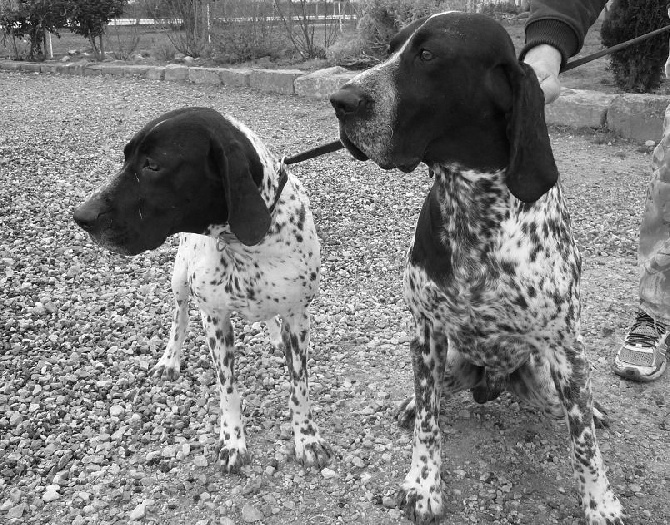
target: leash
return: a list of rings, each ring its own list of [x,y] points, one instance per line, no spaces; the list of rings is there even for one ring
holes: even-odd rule
[[[645,40],[661,34],[670,30],[670,24],[664,27],[651,32],[615,45],[579,59],[569,62],[560,72],[564,72],[578,67],[594,60],[621,50]]]
[[[584,57],[567,63],[560,73],[574,69],[594,60],[621,50],[653,37],[661,34],[670,30],[670,24],[664,27],[634,38]],[[311,149],[293,156],[283,158],[283,164],[287,165],[299,163],[311,159],[340,150],[344,147],[339,139]]]
[[[290,157],[285,157],[282,162],[287,165],[298,163],[330,153],[334,152],[344,147],[339,139],[328,143]]]

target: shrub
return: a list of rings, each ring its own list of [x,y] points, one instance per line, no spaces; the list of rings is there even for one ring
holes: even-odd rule
[[[170,62],[174,60],[176,52],[174,45],[170,42],[162,42],[153,46],[151,54],[157,61],[162,62]]]
[[[362,51],[367,54],[379,58],[385,56],[389,41],[402,27],[419,18],[450,9],[457,9],[464,10],[464,2],[460,1],[440,0],[362,0],[361,11],[358,27],[359,36],[362,43]]]
[[[138,25],[122,26],[112,24],[108,26],[106,34],[107,48],[111,49],[116,59],[127,60],[134,54],[138,47],[140,42],[140,29]]]
[[[664,33],[615,53],[610,58],[610,65],[617,86],[627,92],[647,93],[659,87],[661,82],[663,66],[668,56],[668,34]],[[602,43],[608,47],[615,45],[662,27],[667,24],[666,0],[616,0],[609,10],[601,29]]]
[[[249,61],[269,56],[274,59],[281,57],[285,54],[290,44],[280,30],[280,22],[274,18],[274,12],[272,0],[265,0],[254,2],[232,0],[223,5],[215,7],[213,16],[215,32],[212,36],[212,40],[217,60],[224,63],[231,63]]]
[[[507,2],[490,2],[482,5],[479,12],[495,19],[501,19],[511,15],[514,16],[520,14],[523,10],[522,6],[517,6],[514,1],[509,1]]]

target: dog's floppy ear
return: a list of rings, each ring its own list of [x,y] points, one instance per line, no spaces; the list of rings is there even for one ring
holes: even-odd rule
[[[240,242],[248,246],[252,246],[258,244],[266,234],[269,228],[271,220],[270,214],[252,177],[249,162],[241,147],[235,143],[225,149],[217,138],[211,138],[211,155],[220,177],[222,177],[228,210],[228,223],[232,232]]]
[[[554,186],[558,179],[558,174],[545,121],[544,108],[545,102],[543,93],[533,69],[525,63],[515,62],[506,68],[512,91],[512,109],[507,115],[507,136],[510,146],[510,156],[506,176],[506,183],[511,193],[520,200],[527,203],[533,203]]]

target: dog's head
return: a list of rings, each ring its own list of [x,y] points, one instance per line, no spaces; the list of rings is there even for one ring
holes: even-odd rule
[[[452,163],[483,171],[506,168],[506,182],[511,192],[522,201],[533,202],[553,186],[558,176],[544,120],[544,98],[532,68],[517,60],[512,42],[502,26],[486,16],[449,12],[415,21],[395,36],[390,45],[390,57],[383,63],[357,76],[330,97],[339,121],[341,140],[353,156],[361,160],[371,159],[384,169],[398,168],[407,172],[423,162],[429,165]]]
[[[205,233],[211,226],[228,224],[238,239],[246,245],[258,244],[269,228],[270,216],[258,188],[263,176],[263,168],[260,158],[246,135],[216,111],[205,108],[186,108],[167,113],[149,123],[125,145],[123,167],[106,185],[75,210],[74,219],[99,244],[115,252],[132,255],[159,247],[169,235],[179,232]]]

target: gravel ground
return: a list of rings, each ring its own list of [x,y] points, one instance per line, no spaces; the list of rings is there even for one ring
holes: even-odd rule
[[[329,471],[304,468],[292,460],[285,369],[258,326],[236,325],[240,335],[238,376],[243,395],[252,462],[240,476],[223,475],[214,464],[213,450],[218,433],[218,398],[195,308],[178,381],[160,381],[149,374],[168,336],[171,304],[169,282],[176,245],[173,239],[160,249],[131,259],[109,254],[92,243],[71,221],[72,208],[120,166],[124,142],[150,119],[170,109],[188,105],[210,106],[235,116],[257,131],[276,151],[289,154],[335,137],[336,123],[327,103],[242,91],[127,79],[61,77],[0,72],[0,427],[0,523],[107,524],[137,522],[210,525],[256,522],[267,524],[389,524],[405,522],[391,500],[410,462],[410,433],[397,427],[392,413],[412,389],[408,350],[409,316],[400,297],[400,277],[409,236],[430,181],[424,170],[406,176],[355,161],[340,153],[296,167],[309,192],[322,244],[323,274],[320,298],[314,303],[311,384],[317,422],[337,455]],[[620,381],[609,370],[609,363],[635,308],[635,249],[650,157],[647,149],[600,134],[576,134],[554,128],[552,138],[585,261],[583,327],[594,368],[594,390],[614,420],[610,429],[598,433],[611,481],[629,514],[628,524],[668,524],[670,517],[667,495],[670,488],[670,377],[645,386]],[[568,458],[567,431],[562,423],[546,420],[507,397],[481,407],[464,394],[444,403],[443,473],[449,524],[580,524],[582,519]]]

